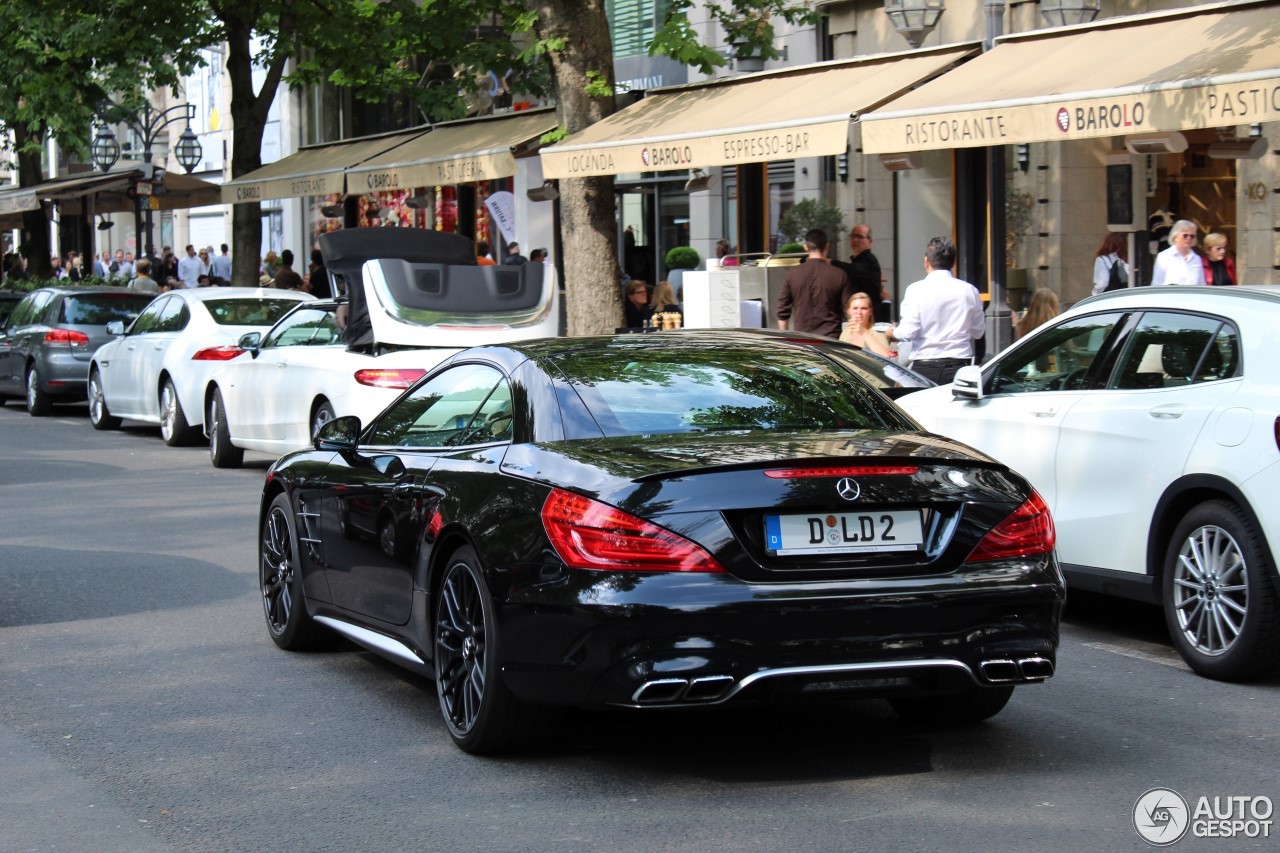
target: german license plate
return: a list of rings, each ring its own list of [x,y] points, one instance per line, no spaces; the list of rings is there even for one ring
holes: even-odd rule
[[[765,515],[766,548],[775,555],[859,553],[864,552],[895,552],[917,550],[923,542],[921,517],[919,511],[866,511],[810,514]]]

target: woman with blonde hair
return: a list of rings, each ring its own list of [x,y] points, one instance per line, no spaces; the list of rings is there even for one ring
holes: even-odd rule
[[[270,279],[274,280],[278,273],[281,265],[280,259],[275,251],[272,250],[267,252],[261,265],[260,272]]]
[[[1233,259],[1228,255],[1227,238],[1224,234],[1215,232],[1207,235],[1202,242],[1203,251],[1202,260],[1206,285],[1223,286],[1238,285],[1238,281]]]
[[[664,280],[658,283],[655,287],[650,302],[652,313],[681,312],[681,306],[675,299],[673,288],[669,282]]]
[[[891,359],[895,354],[890,348],[887,338],[884,334],[873,329],[874,317],[874,308],[870,296],[864,292],[856,292],[849,299],[846,305],[846,316],[848,320],[840,336],[840,340],[860,347],[875,354]]]
[[[1022,314],[1015,324],[1015,339],[1024,337],[1034,329],[1058,315],[1060,308],[1058,297],[1051,289],[1042,288],[1035,291],[1026,310]]]

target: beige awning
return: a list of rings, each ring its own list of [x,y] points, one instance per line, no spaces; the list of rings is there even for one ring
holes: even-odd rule
[[[555,110],[537,110],[434,125],[432,130],[403,145],[374,157],[347,171],[349,192],[360,193],[462,183],[510,177],[516,174],[516,153],[557,127]]]
[[[48,181],[28,187],[19,187],[0,192],[0,214],[17,214],[24,211],[41,209],[43,201],[64,201],[107,190],[126,186],[142,174],[132,166],[119,166],[109,173],[85,172]]]
[[[540,152],[545,176],[551,178],[677,170],[838,154],[846,151],[851,118],[902,93],[978,52],[977,45],[969,44],[902,53],[886,54],[650,91],[641,101]]]
[[[993,50],[860,118],[863,150],[871,154],[1106,137],[1129,134],[1225,127],[1280,119],[1280,4],[1273,0],[1249,0],[1156,14],[1111,19],[1084,26],[1039,31],[1001,38]]]
[[[225,203],[253,202],[272,199],[337,194],[346,192],[345,177],[346,170],[422,135],[426,129],[420,128],[415,130],[302,148],[297,152],[221,185],[221,200]]]

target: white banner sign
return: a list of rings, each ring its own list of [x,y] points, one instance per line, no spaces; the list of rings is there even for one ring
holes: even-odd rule
[[[485,203],[490,215],[500,230],[506,242],[511,242],[515,240],[515,233],[516,221],[514,199],[513,193],[507,191],[497,191],[487,197]]]

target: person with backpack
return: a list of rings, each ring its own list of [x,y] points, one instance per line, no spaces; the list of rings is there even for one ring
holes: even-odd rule
[[[1126,288],[1130,285],[1132,271],[1127,261],[1127,238],[1122,232],[1108,232],[1095,256],[1092,293],[1096,294]]]

